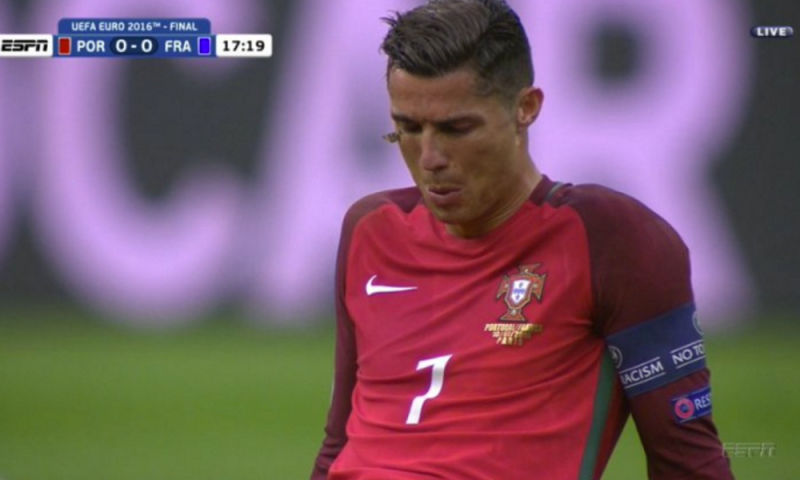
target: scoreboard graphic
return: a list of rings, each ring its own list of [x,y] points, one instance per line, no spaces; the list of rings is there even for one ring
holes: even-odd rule
[[[254,57],[267,58],[272,56],[272,36],[268,34],[212,34],[210,20],[203,18],[178,18],[156,19],[122,18],[65,18],[58,21],[58,34],[0,34],[0,57],[45,57],[68,58],[103,57],[122,58],[201,58],[224,57]]]

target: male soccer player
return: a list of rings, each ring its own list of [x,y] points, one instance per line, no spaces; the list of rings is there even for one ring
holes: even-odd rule
[[[324,441],[310,478],[343,480],[432,479],[508,480],[519,479],[566,480],[599,479],[628,415],[632,414],[647,457],[650,479],[732,479],[711,415],[711,398],[701,332],[695,319],[687,249],[670,225],[636,200],[601,186],[561,184],[541,175],[528,154],[528,127],[537,119],[543,100],[542,91],[533,86],[533,70],[527,38],[517,15],[501,0],[435,0],[387,20],[390,28],[381,48],[388,55],[387,84],[396,131],[388,136],[397,144],[417,187],[373,194],[355,203],[344,218],[336,275],[337,336],[334,391]]]

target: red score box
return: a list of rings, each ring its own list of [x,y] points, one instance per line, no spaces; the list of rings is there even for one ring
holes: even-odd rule
[[[59,37],[58,52],[59,55],[71,55],[71,37]]]

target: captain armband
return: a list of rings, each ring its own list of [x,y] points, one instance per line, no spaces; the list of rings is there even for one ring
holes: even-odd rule
[[[606,342],[613,362],[627,396],[632,397],[656,389],[706,367],[703,333],[698,324],[694,304],[690,303],[640,324],[630,327],[606,337]]]

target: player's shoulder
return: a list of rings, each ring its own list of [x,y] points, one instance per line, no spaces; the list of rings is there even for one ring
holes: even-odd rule
[[[391,205],[403,212],[408,213],[421,201],[421,195],[417,187],[408,187],[406,188],[394,189],[381,191],[370,194],[363,197],[354,202],[348,209],[344,219],[344,225],[352,227],[371,213],[376,211],[386,205]]]
[[[585,219],[595,219],[613,223],[636,222],[644,220],[664,220],[641,202],[633,197],[605,186],[594,184],[561,184],[555,183],[547,203],[557,207],[567,206],[577,211]]]
[[[558,208],[571,208],[581,220],[585,231],[591,266],[592,285],[595,303],[593,316],[600,331],[607,333],[619,330],[672,310],[692,300],[690,273],[689,251],[677,232],[669,223],[641,202],[628,195],[600,185],[565,185],[551,194],[547,203]]]
[[[556,207],[569,207],[576,211],[583,222],[589,236],[600,241],[609,240],[619,241],[623,240],[650,243],[657,238],[668,243],[673,243],[682,247],[683,243],[675,229],[662,217],[636,198],[605,186],[594,184],[564,185],[557,188],[555,183],[554,189],[547,202]]]

